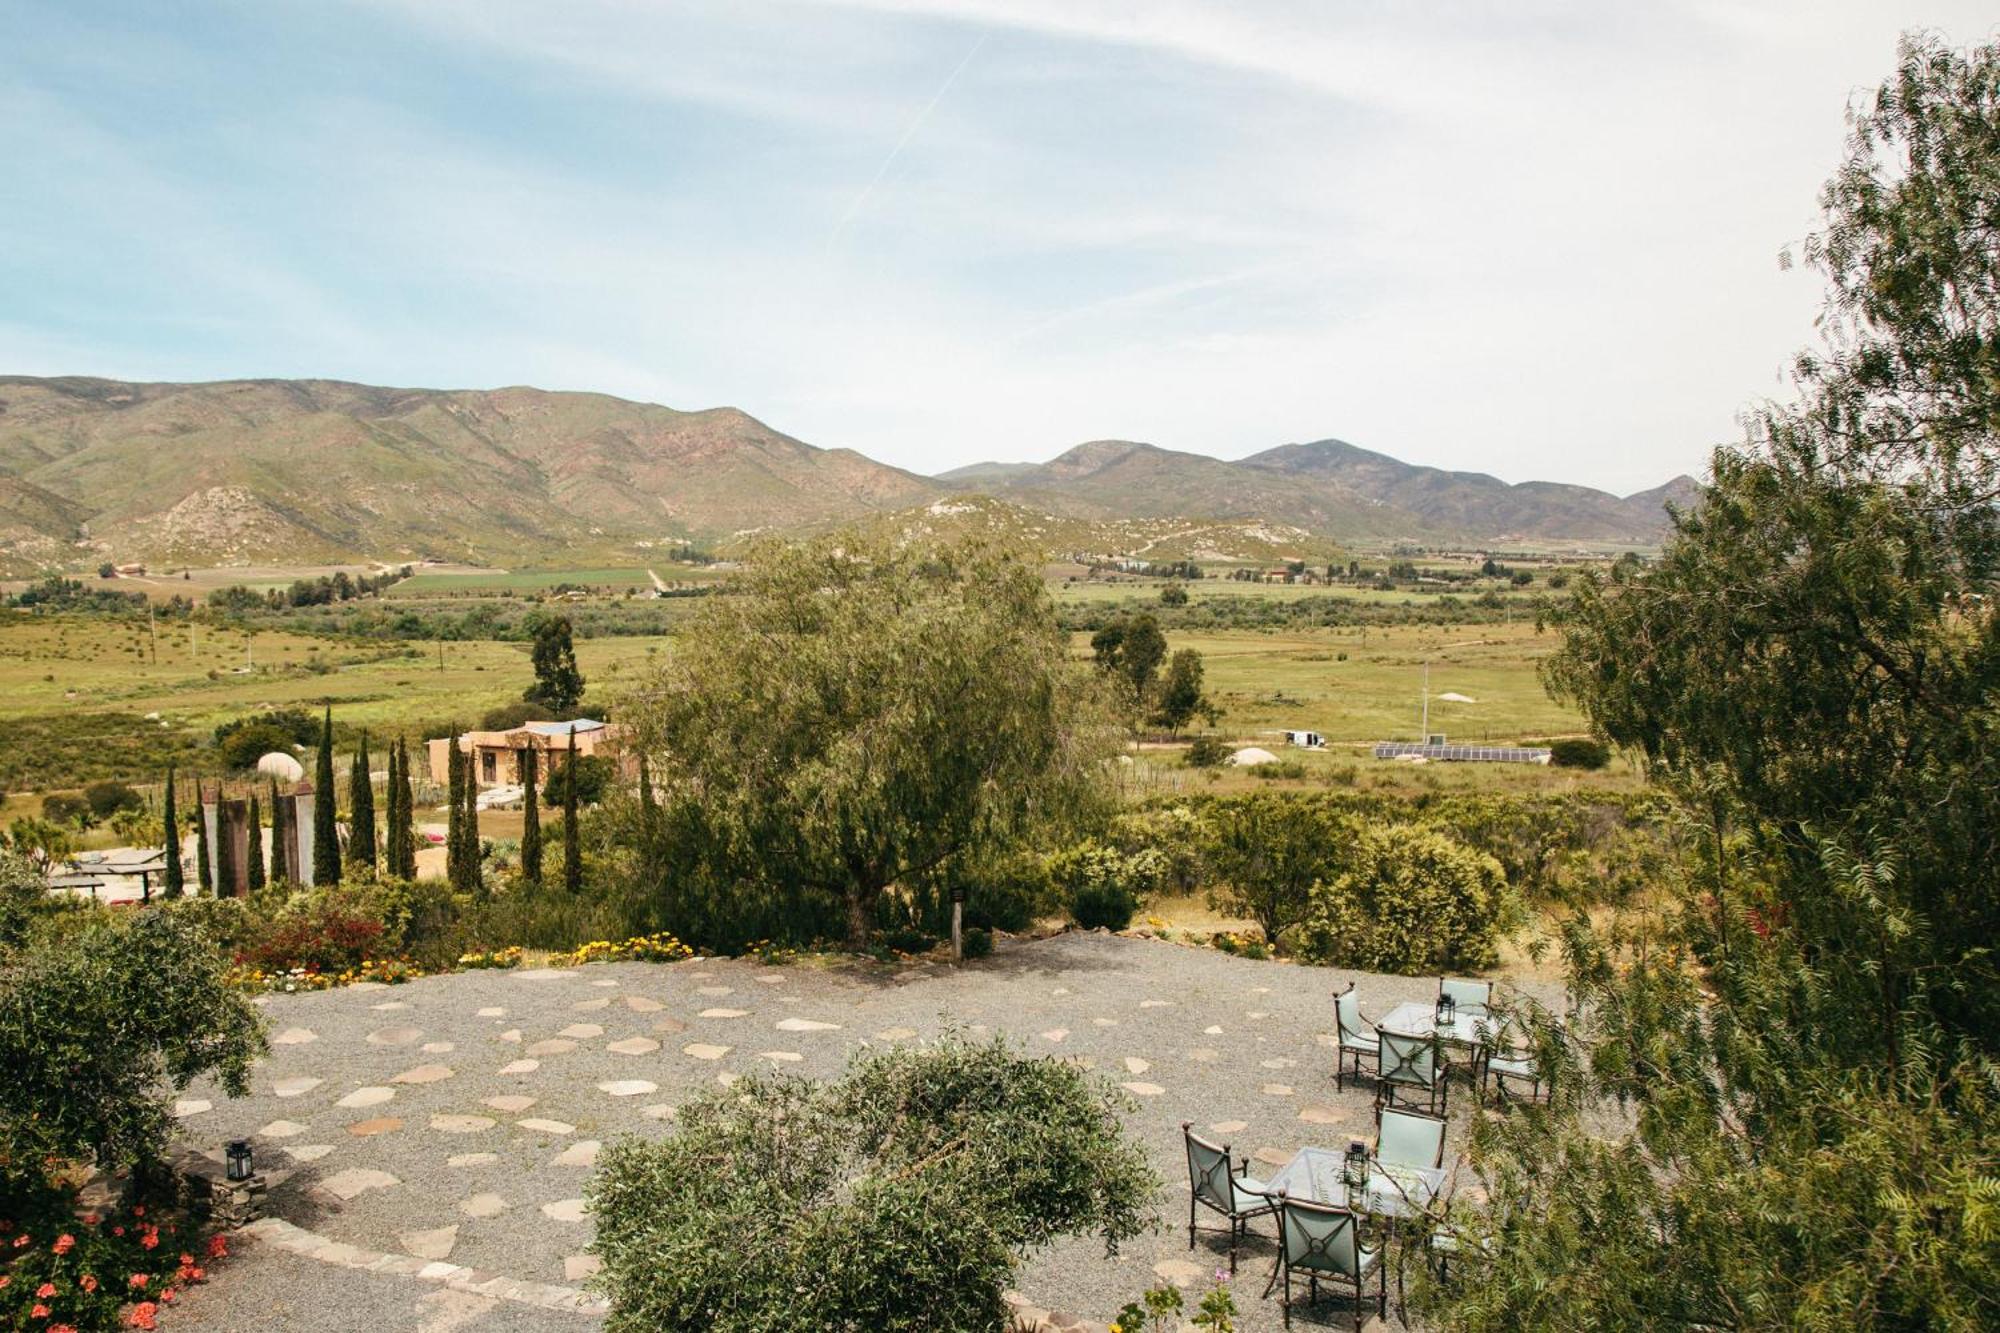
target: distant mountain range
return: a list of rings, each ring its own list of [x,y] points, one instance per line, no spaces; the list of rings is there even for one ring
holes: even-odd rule
[[[874,515],[933,514],[952,496],[983,495],[1060,522],[1016,521],[1014,527],[1082,541],[1093,523],[1112,541],[1136,519],[1278,528],[1277,542],[1309,535],[1328,545],[1398,540],[1503,544],[1652,543],[1665,527],[1665,503],[1690,499],[1697,487],[1687,477],[1630,497],[1556,483],[1509,485],[1489,476],[1418,467],[1335,440],[1282,446],[1233,463],[1119,440],[1082,444],[1046,464],[979,464],[931,478],[791,438],[731,407],[688,412],[596,394],[509,388],[481,392],[396,389],[320,380],[258,380],[189,384],[0,377],[0,573],[131,560],[200,565],[440,558],[503,565],[642,554],[646,546],[684,539],[720,545],[755,532],[801,530]]]

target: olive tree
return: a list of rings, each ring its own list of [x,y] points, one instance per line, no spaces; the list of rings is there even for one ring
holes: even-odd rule
[[[1105,723],[1088,670],[1074,663],[1034,559],[976,542],[929,550],[849,534],[759,549],[734,587],[707,600],[680,637],[677,651],[620,710],[658,783],[661,823],[679,876],[765,897],[808,917],[816,903],[831,906],[851,947],[863,948],[889,888],[933,872],[976,847],[1003,840],[1098,789],[1115,734]]]
[[[1023,1058],[998,1040],[980,1044],[950,1036],[932,1047],[887,1048],[862,1056],[843,1078],[827,1086],[781,1076],[754,1077],[680,1107],[675,1134],[661,1141],[629,1138],[609,1144],[588,1190],[613,1332],[698,1327],[722,1333],[814,1333],[821,1329],[1002,1330],[1009,1316],[1003,1297],[1021,1256],[1068,1236],[1098,1234],[1111,1248],[1147,1229],[1159,1181],[1120,1121],[1130,1099],[1102,1077],[1063,1060]]]

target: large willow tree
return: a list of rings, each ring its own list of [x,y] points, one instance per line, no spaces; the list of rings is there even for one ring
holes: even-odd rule
[[[1096,785],[1115,734],[1097,707],[1089,671],[1071,657],[1035,560],[974,542],[932,550],[845,534],[758,550],[729,591],[709,598],[679,637],[675,654],[620,712],[634,727],[658,791],[668,894],[703,892],[748,911],[758,902],[776,923],[809,933],[815,922],[832,922],[853,948],[864,947],[886,894],[990,840],[1004,840],[1053,808],[1067,808]]]
[[[1445,1321],[1463,1328],[1988,1328],[2000,1326],[2000,860],[2000,521],[2000,46],[1956,53],[1928,36],[1904,41],[1895,75],[1852,114],[1846,158],[1823,192],[1824,224],[1805,251],[1830,282],[1823,347],[1799,360],[1797,402],[1757,412],[1746,443],[1715,455],[1712,482],[1654,565],[1588,579],[1553,619],[1565,635],[1548,680],[1680,797],[1700,852],[1670,910],[1605,932],[1579,920],[1567,932],[1583,1058],[1567,1071],[1558,1110],[1479,1126],[1478,1154],[1493,1183],[1492,1259],[1444,1302]]]

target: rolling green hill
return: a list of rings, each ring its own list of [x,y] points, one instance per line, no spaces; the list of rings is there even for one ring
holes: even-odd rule
[[[0,577],[108,561],[200,566],[439,559],[498,566],[588,562],[629,565],[648,549],[683,540],[724,547],[760,532],[790,532],[889,514],[907,529],[970,521],[1021,533],[1053,553],[1254,559],[1387,542],[1652,542],[1664,524],[1664,500],[1686,497],[1687,479],[1629,498],[1552,482],[1510,486],[1489,476],[1419,468],[1333,440],[1281,447],[1234,463],[1127,441],[1091,441],[1045,464],[978,464],[934,479],[794,439],[731,407],[687,412],[598,394],[515,388],[469,391],[388,388],[325,380],[250,380],[192,384],[0,377]],[[955,516],[936,505],[969,494],[1005,500],[1009,508]]]

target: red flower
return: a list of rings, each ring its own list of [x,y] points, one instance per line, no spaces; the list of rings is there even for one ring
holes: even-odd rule
[[[97,1289],[99,1284],[93,1275],[86,1273],[80,1276],[78,1280],[80,1287],[87,1293],[94,1293]]]
[[[156,1328],[157,1305],[152,1302],[143,1302],[134,1306],[128,1317],[128,1324],[132,1327],[144,1330],[151,1330]]]
[[[101,1220],[100,1216],[94,1213],[88,1213],[83,1215],[82,1221],[87,1225],[94,1226],[99,1224]]]
[[[149,1279],[147,1274],[143,1273],[133,1273],[129,1279],[129,1286],[135,1289],[143,1289],[147,1284]]]
[[[186,1253],[182,1253],[179,1258],[179,1263],[184,1267],[192,1266],[195,1262],[191,1254]]]
[[[56,1325],[51,1325],[46,1333],[77,1333],[76,1329],[72,1325],[66,1324],[58,1324]]]
[[[140,1242],[143,1248],[150,1250],[156,1247],[159,1243],[158,1235],[156,1230],[149,1228],[141,1238]]]
[[[132,1208],[132,1214],[136,1217],[143,1217],[145,1214],[145,1209],[143,1205],[139,1205]]]
[[[47,1306],[38,1304],[31,1309],[31,1316],[35,1318],[48,1318],[51,1312]]]
[[[119,1226],[114,1226],[113,1230],[115,1236],[121,1237],[125,1235],[125,1228],[121,1225]]]
[[[52,1297],[56,1294],[56,1288],[53,1283],[45,1281],[36,1291],[36,1296],[41,1299],[46,1299]]]
[[[207,1255],[211,1260],[226,1257],[228,1253],[225,1237],[219,1233],[210,1237],[207,1249]]]
[[[4,1275],[0,1275],[0,1289],[3,1289],[11,1283],[11,1276]]]
[[[13,1244],[15,1248],[23,1247],[29,1244],[31,1239],[28,1234],[24,1233],[14,1240]]]

